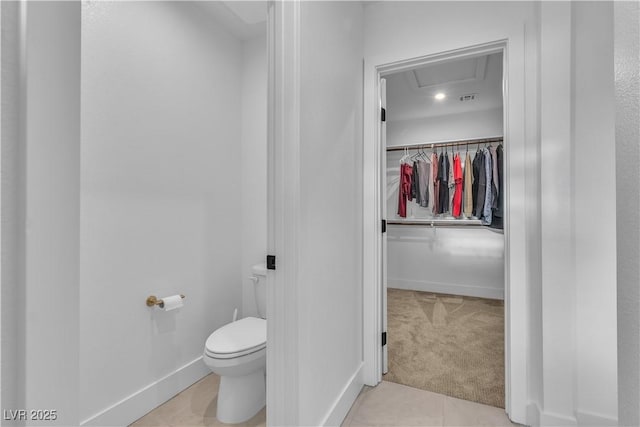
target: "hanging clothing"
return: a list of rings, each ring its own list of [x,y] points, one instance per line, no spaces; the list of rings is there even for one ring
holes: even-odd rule
[[[440,162],[438,174],[440,179],[440,196],[438,213],[446,213],[449,209],[449,189],[448,185],[450,166],[449,158],[448,157],[448,153],[445,152],[445,154],[440,156]]]
[[[492,166],[492,209],[496,209],[498,201],[498,195],[500,190],[499,185],[498,169],[497,158],[497,149],[490,145],[489,150],[491,154]]]
[[[455,155],[456,154],[452,153],[453,156],[449,171],[448,185],[449,189],[449,198],[447,206],[447,211],[453,212],[453,200],[455,189],[454,167],[455,159]]]
[[[417,165],[417,170],[418,182],[416,196],[416,202],[422,207],[427,207],[429,202],[429,182],[430,170],[429,165],[426,161],[422,160],[418,160]]]
[[[476,154],[473,161],[473,171],[474,181],[473,186],[475,187],[473,191],[474,207],[473,215],[479,219],[483,216],[485,194],[486,190],[486,180],[484,158],[483,152],[479,149]]]
[[[428,193],[427,194],[427,207],[431,206],[432,207],[434,199],[434,183],[433,170],[434,166],[433,155],[429,155],[426,161],[429,169],[427,180]]]
[[[492,181],[492,164],[491,153],[486,147],[483,151],[485,162],[485,171],[486,179],[485,196],[483,212],[482,225],[490,225],[492,221],[492,204],[493,200]]]
[[[411,186],[411,179],[413,170],[411,166],[407,164],[403,163],[400,166],[400,174],[399,187],[398,194],[399,192],[398,205],[398,212],[397,212],[400,217],[406,218],[406,212],[407,200],[411,200],[410,198]]]
[[[471,217],[473,212],[473,192],[472,187],[473,183],[472,170],[472,164],[468,151],[465,158],[464,175],[464,215],[467,217]]]
[[[440,185],[439,176],[439,159],[437,153],[433,152],[431,157],[432,161],[431,160],[432,170],[432,175],[434,192],[434,196],[432,206],[432,212],[434,215],[438,214],[439,206],[439,189]]]
[[[452,212],[454,217],[458,217],[461,215],[462,207],[462,185],[463,177],[460,159],[459,153],[454,156],[454,160],[453,173],[455,186],[453,199]]]
[[[498,187],[499,189],[497,205],[496,209],[494,209],[493,214],[491,228],[503,229],[504,196],[505,189],[504,188],[503,173],[504,175],[503,166],[503,147],[501,143],[496,149],[498,168]]]
[[[411,188],[411,195],[409,200],[411,200],[416,199],[416,203],[419,203],[419,200],[417,199],[418,195],[417,187],[418,183],[418,175],[417,164],[414,160],[412,167]]]

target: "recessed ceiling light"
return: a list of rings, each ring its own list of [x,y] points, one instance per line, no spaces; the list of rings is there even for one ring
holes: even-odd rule
[[[443,93],[438,93],[433,97],[437,100],[442,100],[446,98],[446,95]]]

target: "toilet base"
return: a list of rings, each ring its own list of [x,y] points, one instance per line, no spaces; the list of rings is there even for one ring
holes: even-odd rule
[[[219,421],[231,424],[240,423],[248,420],[260,411],[266,404],[266,395],[265,372],[263,368],[246,375],[238,376],[221,376],[217,402],[217,412],[216,416]]]

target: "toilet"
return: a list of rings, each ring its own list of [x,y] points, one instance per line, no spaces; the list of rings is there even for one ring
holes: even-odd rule
[[[206,341],[203,358],[205,363],[212,371],[220,376],[220,383],[217,401],[217,412],[216,416],[220,422],[232,424],[244,422],[251,418],[265,406],[266,398],[265,372],[266,368],[266,321],[265,317],[266,293],[266,276],[267,272],[265,264],[259,264],[252,267],[252,275],[259,318],[253,317],[247,317],[225,325],[213,332]]]

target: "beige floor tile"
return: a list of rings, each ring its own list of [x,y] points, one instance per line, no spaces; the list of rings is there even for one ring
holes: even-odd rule
[[[444,426],[515,426],[508,418],[504,409],[449,397],[445,397],[444,404]]]
[[[342,423],[340,427],[347,427],[351,425],[351,420],[354,414],[358,412],[361,403],[363,399],[363,395],[374,388],[367,386],[363,386],[363,387],[358,396],[354,402]]]
[[[130,427],[171,427],[165,420],[153,413],[149,413],[130,425]]]
[[[349,414],[343,425],[352,427],[359,426],[443,426],[443,412],[444,396],[394,383],[383,381],[377,386],[366,391],[360,395],[353,409]]]
[[[132,424],[131,427],[152,426],[172,426],[175,415],[182,410],[184,402],[178,397],[181,395],[177,395],[163,404],[159,406]]]
[[[343,427],[382,426],[404,427],[417,426],[425,427],[430,426],[513,426],[502,409],[450,397],[394,383],[384,381],[376,387],[364,387],[343,422]],[[135,422],[131,427],[213,427],[230,426],[218,421],[215,416],[217,408],[217,394],[219,383],[219,377],[212,373]],[[256,416],[244,423],[235,426],[241,427],[264,427],[266,423],[266,408],[263,408]]]
[[[229,426],[218,421],[216,417],[217,405],[217,396],[219,384],[219,376],[212,373],[194,384],[132,424],[131,427],[149,427],[153,426],[162,427],[178,427]],[[240,427],[258,427],[266,425],[266,411],[265,408],[245,423],[233,425]]]
[[[204,414],[198,414],[186,409],[175,417],[172,425],[175,427],[220,427],[224,426],[245,427],[262,427],[266,425],[266,410],[264,408],[249,420],[243,423],[235,424],[226,424],[219,421],[216,417],[216,413],[217,407],[215,398],[206,409]]]
[[[215,417],[219,382],[219,376],[210,374],[178,395],[175,399],[179,410],[177,416],[180,419],[186,416],[190,417],[195,416],[203,418],[210,417]]]

